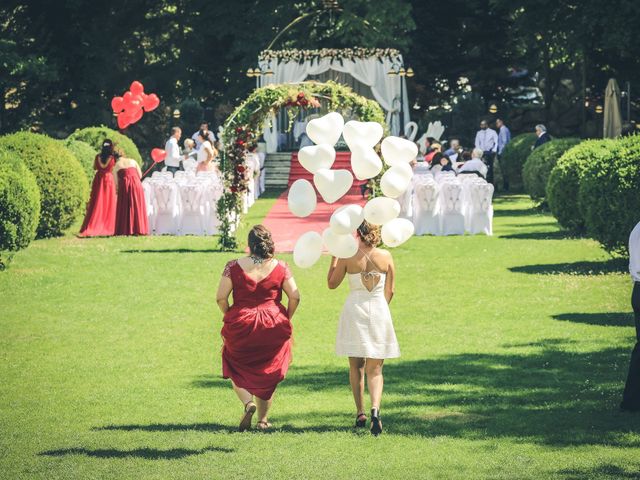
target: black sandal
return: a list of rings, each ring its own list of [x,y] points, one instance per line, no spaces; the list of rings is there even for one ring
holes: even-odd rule
[[[371,425],[370,430],[372,435],[377,436],[382,433],[383,429],[382,426],[382,422],[380,418],[379,409],[375,408],[371,408]]]
[[[366,425],[367,418],[365,414],[363,412],[356,415],[355,427],[358,428],[364,428]]]

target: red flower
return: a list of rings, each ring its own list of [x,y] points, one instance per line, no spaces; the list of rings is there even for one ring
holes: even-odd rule
[[[231,185],[230,190],[232,193],[237,193],[238,190],[236,186],[232,186]]]
[[[238,133],[238,134],[242,132],[245,129],[242,127],[237,127],[236,129],[236,133]]]
[[[299,100],[305,98],[305,96],[304,92],[299,92],[297,96],[297,97]]]
[[[299,102],[301,106],[306,107],[308,105],[309,101],[303,98],[303,99],[299,101],[301,102]]]
[[[238,165],[236,168],[236,169],[239,173],[243,173],[246,169],[244,165]]]
[[[245,141],[241,139],[238,139],[236,142],[237,145],[242,146],[245,144]]]

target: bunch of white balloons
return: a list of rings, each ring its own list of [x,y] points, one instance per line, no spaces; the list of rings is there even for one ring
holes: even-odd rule
[[[397,247],[409,239],[414,233],[413,223],[406,219],[398,218],[401,208],[397,198],[404,193],[411,183],[413,171],[409,163],[417,157],[418,149],[415,143],[398,137],[388,136],[381,143],[382,155],[389,168],[382,176],[380,186],[384,196],[371,199],[362,207],[356,204],[349,204],[336,209],[331,216],[329,227],[321,234],[312,230],[300,236],[294,247],[294,261],[300,268],[310,268],[320,259],[324,245],[331,254],[339,258],[349,258],[357,252],[358,245],[353,233],[363,221],[382,226],[381,233],[383,242],[390,247]],[[351,152],[351,168],[357,180],[366,180],[377,176],[383,169],[382,161],[374,149],[383,136],[383,128],[378,122],[345,121],[341,115],[335,111],[324,116],[310,121],[306,128],[307,135],[316,144],[300,149],[298,158],[302,166],[314,175],[313,182],[322,199],[329,204],[336,202],[350,190],[354,177],[347,169],[331,169],[336,157],[334,146],[342,135]],[[313,185],[304,178],[294,181],[288,195],[288,207],[295,216],[308,217],[317,207],[317,198]]]

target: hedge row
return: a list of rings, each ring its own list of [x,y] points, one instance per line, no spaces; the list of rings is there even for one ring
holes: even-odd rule
[[[563,138],[561,139],[555,139],[542,145],[531,152],[524,163],[522,174],[525,190],[531,197],[535,201],[541,202],[545,199],[546,193],[546,188],[550,172],[555,166],[558,160],[567,150],[581,142],[580,138]]]
[[[515,136],[505,147],[501,157],[501,167],[503,167],[502,175],[507,178],[510,190],[517,190],[523,187],[522,172],[523,166],[527,158],[530,154],[537,137],[535,133],[528,133]]]
[[[626,252],[629,233],[640,219],[640,135],[618,139],[590,140],[582,142],[565,152],[550,173],[546,193],[550,209],[560,225],[576,233],[585,233],[600,242],[608,251]]]
[[[85,211],[86,202],[89,197],[89,182],[94,176],[93,164],[96,154],[105,138],[109,138],[122,148],[127,156],[142,163],[142,159],[135,144],[127,137],[105,127],[95,127],[76,131],[65,141],[56,140],[44,135],[27,132],[20,132],[0,137],[0,269],[4,268],[15,251],[26,247],[34,237],[42,238],[60,235],[74,223]]]

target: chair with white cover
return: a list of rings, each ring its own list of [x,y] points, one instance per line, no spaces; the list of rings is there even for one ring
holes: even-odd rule
[[[400,203],[401,209],[399,215],[400,218],[405,218],[411,220],[413,216],[414,209],[412,200],[413,194],[413,185],[411,182],[408,187],[403,194],[402,194],[396,199]]]
[[[439,209],[439,187],[433,180],[429,181],[416,183],[414,187],[414,210],[413,221],[415,228],[415,235],[421,235],[427,234],[436,235],[440,235],[440,224],[441,222]]]
[[[178,185],[174,182],[153,182],[153,188],[154,196],[157,209],[155,232],[160,235],[165,234],[169,234],[173,235],[177,234],[180,223],[180,206]]]
[[[485,182],[483,183],[472,183],[470,191],[469,220],[469,233],[474,234],[483,233],[490,236],[492,235],[492,224],[493,214],[492,199],[494,191],[494,185]]]
[[[205,208],[203,196],[204,185],[197,182],[185,182],[179,186],[180,192],[181,212],[179,234],[184,235],[190,234],[195,235],[205,235],[204,225],[205,213]]]
[[[195,172],[195,171],[197,167],[197,162],[194,158],[190,157],[187,157],[189,158],[183,160],[182,163],[185,172]]]
[[[152,181],[149,179],[145,179],[142,183],[143,190],[145,198],[146,209],[147,213],[150,232],[154,232],[155,230],[156,210],[154,194],[153,185]]]
[[[463,235],[465,231],[465,218],[463,213],[462,194],[462,184],[453,181],[449,182],[445,181],[440,185],[441,219],[441,227],[442,235]]]
[[[206,235],[212,235],[217,234],[220,223],[217,213],[217,203],[222,195],[222,184],[219,182],[211,181],[202,182],[202,201],[204,209],[204,216],[203,227]]]

